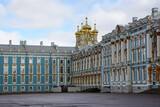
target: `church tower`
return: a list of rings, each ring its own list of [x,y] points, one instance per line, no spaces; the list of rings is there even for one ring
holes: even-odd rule
[[[95,29],[91,30],[91,26],[89,25],[88,24],[88,19],[86,16],[86,22],[84,26],[82,22],[81,24],[81,28],[79,31],[79,26],[77,26],[77,32],[75,33],[76,37],[76,47],[79,47],[82,46],[80,47],[85,46],[91,46],[97,44],[98,29],[97,31],[96,27],[96,23],[94,24],[94,28]]]

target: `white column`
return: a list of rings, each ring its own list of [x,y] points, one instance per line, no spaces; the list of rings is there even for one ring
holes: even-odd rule
[[[115,61],[114,51],[115,45],[114,47],[114,42],[112,42],[112,64],[115,64],[114,60]]]
[[[58,81],[57,85],[59,86],[59,58],[57,59],[58,61],[57,60],[58,69]]]
[[[160,35],[157,35],[157,57],[160,58]]]
[[[91,62],[90,63],[91,56],[89,56],[89,68],[90,70],[90,66]]]
[[[100,67],[100,52],[99,55],[99,66],[97,67]]]
[[[122,38],[121,41],[121,62],[124,62],[124,43]]]
[[[67,72],[66,67],[67,69],[66,65],[66,61],[67,59],[65,57],[65,69],[64,67],[65,73],[65,86],[67,83],[67,78],[66,74]]]
[[[127,37],[127,60],[129,63],[130,59],[130,37]]]
[[[149,30],[147,33],[147,59],[151,59],[151,39],[149,34]]]
[[[117,41],[117,50],[116,48],[117,54],[116,52],[117,56],[116,54],[117,62],[116,62],[118,65],[119,61],[119,43]]]
[[[86,70],[87,68],[88,62],[87,64],[88,57],[86,57]]]

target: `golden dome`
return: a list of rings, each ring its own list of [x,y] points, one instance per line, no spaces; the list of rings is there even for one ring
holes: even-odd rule
[[[77,26],[77,32],[75,32],[75,35],[78,35],[76,36],[80,35],[79,26]]]
[[[82,25],[82,29],[87,30],[85,29],[91,30],[91,26],[89,24],[88,26],[87,20],[88,18],[86,16],[86,23],[83,27]]]
[[[96,28],[96,22],[94,25],[94,30],[92,30],[92,33],[98,33],[98,30]]]

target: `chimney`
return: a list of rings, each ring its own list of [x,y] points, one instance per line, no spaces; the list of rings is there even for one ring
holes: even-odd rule
[[[23,41],[25,46],[27,45],[27,41],[25,40]]]
[[[12,40],[9,40],[9,46],[13,45],[12,44]]]
[[[40,46],[43,46],[43,41],[40,41]]]
[[[54,46],[54,42],[51,42],[51,46]]]
[[[20,44],[21,45],[23,45],[23,41],[21,39]]]
[[[139,17],[133,17],[132,20],[132,22],[136,22],[138,18]]]
[[[153,17],[156,16],[158,12],[158,8],[157,7],[153,7],[155,8],[152,8],[152,15]]]

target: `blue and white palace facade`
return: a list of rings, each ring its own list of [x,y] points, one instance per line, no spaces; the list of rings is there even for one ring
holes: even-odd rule
[[[98,31],[95,23],[93,31],[90,25],[89,26],[86,18],[86,24],[81,23],[81,29],[77,28],[76,37],[76,47],[57,46],[52,41],[51,46],[44,46],[42,40],[39,45],[27,45],[27,41],[20,41],[20,45],[13,45],[11,39],[8,45],[2,44],[0,46],[0,93],[10,93],[33,92],[52,92],[57,91],[61,92],[61,89],[58,87],[68,87],[73,86],[78,88],[69,89],[74,91],[74,89],[79,90],[84,90],[90,88],[99,88],[103,92],[108,92],[127,93],[132,92],[136,93],[151,89],[160,87],[160,13],[157,8],[152,8],[152,14],[140,19],[134,16],[132,22],[127,25],[117,25],[115,29],[110,33],[103,36],[101,41],[97,42]]]

